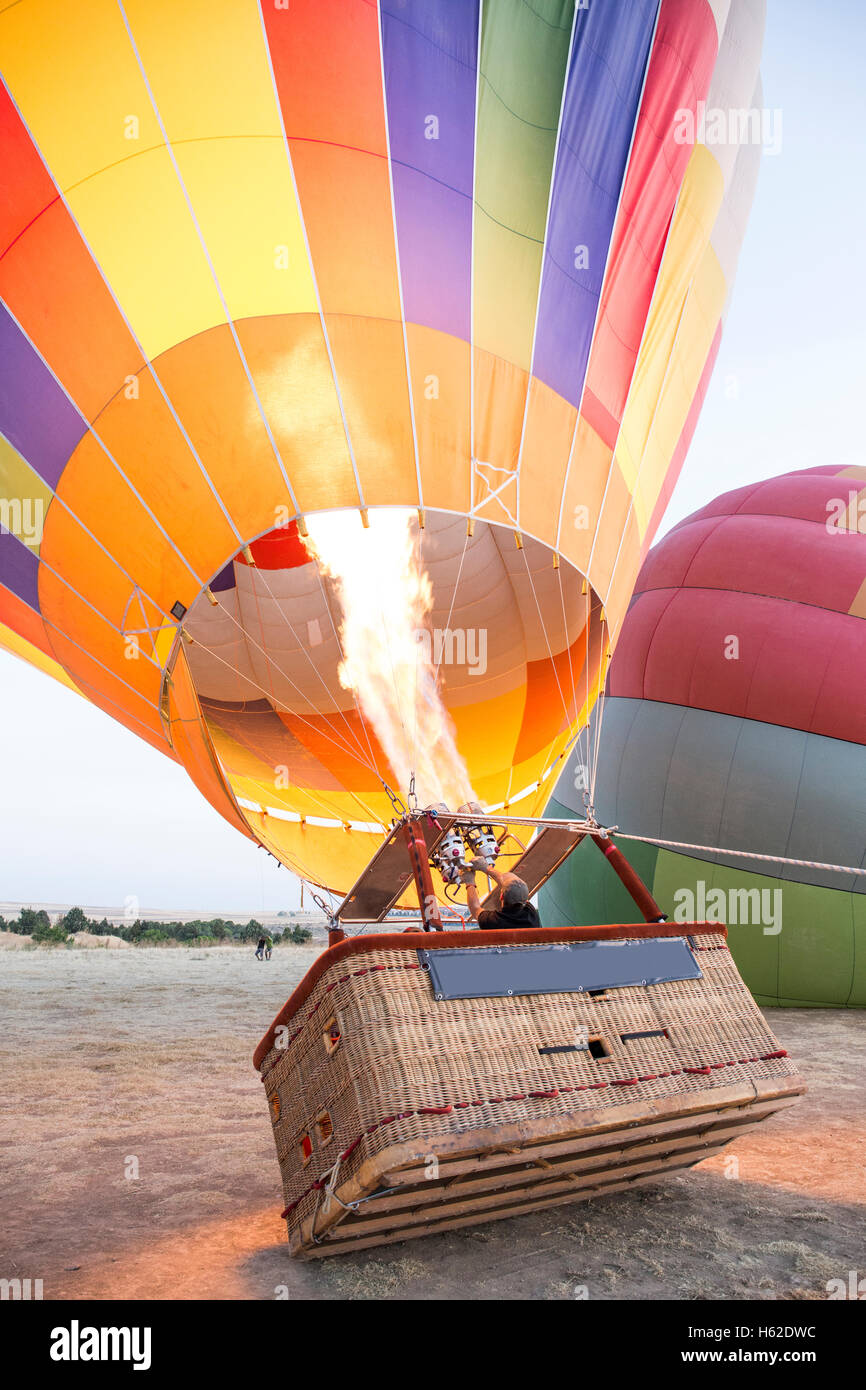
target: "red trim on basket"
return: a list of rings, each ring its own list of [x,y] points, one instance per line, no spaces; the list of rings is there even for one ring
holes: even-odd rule
[[[361,1133],[340,1155],[341,1161],[347,1159],[360,1144],[365,1134],[372,1134],[380,1127],[402,1118],[410,1118],[416,1115],[448,1115],[455,1109],[526,1099],[523,1094],[509,1097],[495,1097],[467,1102],[455,1102],[441,1107],[425,1107],[395,1115],[374,1124]],[[530,1092],[527,1097],[535,1099],[545,1099],[554,1098],[563,1092],[580,1091],[605,1088],[610,1084],[624,1086],[686,1074],[709,1074],[710,1067],[687,1068],[659,1074],[632,1078],[613,1078],[610,1083],[604,1081],[571,1087],[563,1087],[559,1090]],[[296,1201],[287,1206],[280,1214],[281,1219],[286,1219],[310,1192],[321,1189],[324,1185],[323,1179],[315,1179]],[[713,1065],[739,1065],[766,1060],[772,1060],[788,1056],[784,1049],[755,1058],[734,1060]]]

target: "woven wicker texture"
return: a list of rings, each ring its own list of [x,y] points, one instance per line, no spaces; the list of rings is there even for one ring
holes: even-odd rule
[[[410,1144],[420,1162],[437,1163],[443,1152],[475,1154],[489,1146],[489,1129],[534,1123],[562,1137],[570,1154],[584,1124],[638,1106],[657,1122],[669,1109],[672,1122],[685,1110],[737,1095],[742,1103],[755,1099],[756,1085],[767,1096],[801,1090],[795,1067],[782,1051],[744,985],[721,935],[695,938],[702,979],[613,989],[602,994],[565,993],[462,1000],[434,1000],[430,979],[413,952],[371,949],[326,971],[261,1065],[282,1175],[290,1237],[321,1207],[323,1187],[329,1179],[338,1196],[378,1190],[394,1146]],[[407,1227],[408,1194],[390,1224],[384,1211],[367,1245]],[[706,1155],[706,1148],[690,1155],[688,1134],[667,1156],[668,1167],[692,1163]],[[479,1189],[473,1209],[493,1213],[502,1196]],[[589,1166],[590,1188],[604,1182],[606,1161]],[[414,1206],[436,1200],[429,1184],[414,1196]],[[500,1173],[499,1186],[512,1187],[517,1179]],[[576,1047],[583,1050],[548,1052],[539,1049]],[[506,948],[518,953],[532,945]]]

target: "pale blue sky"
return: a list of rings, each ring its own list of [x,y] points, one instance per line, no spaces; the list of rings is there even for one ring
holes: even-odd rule
[[[689,457],[665,520],[663,530],[723,491],[753,480],[813,464],[866,464],[860,420],[866,379],[866,133],[866,3],[862,0],[771,0],[762,66],[765,105],[782,110],[782,153],[764,158],[720,355]],[[297,906],[297,880],[235,832],[208,806],[181,769],[72,693],[0,652],[0,900],[118,904],[135,894],[142,907],[238,911]]]
[[[866,4],[861,0],[769,0],[762,68],[765,106],[782,112],[781,154],[764,157],[739,265],[734,296],[714,374],[693,443],[662,529],[666,529],[719,493],[754,479],[819,464],[866,463],[860,419],[866,369],[866,106]]]

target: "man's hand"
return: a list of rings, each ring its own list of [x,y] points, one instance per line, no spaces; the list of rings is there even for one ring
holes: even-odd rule
[[[471,865],[462,869],[460,875],[460,880],[463,885],[475,885],[476,880],[475,875],[475,865],[473,860]]]
[[[477,856],[470,862],[473,868],[484,872],[500,889],[505,887],[515,876],[506,872],[501,872],[492,864],[482,856]]]

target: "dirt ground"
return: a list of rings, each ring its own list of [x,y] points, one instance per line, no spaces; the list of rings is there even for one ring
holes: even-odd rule
[[[318,950],[285,946],[267,963],[256,962],[251,949],[21,950],[4,952],[0,965],[0,1117],[0,1277],[42,1278],[45,1298],[226,1299],[826,1299],[828,1280],[866,1275],[866,1014],[839,1010],[768,1011],[771,1025],[803,1070],[811,1090],[801,1103],[695,1169],[627,1194],[305,1265],[288,1258],[278,1170],[262,1088],[250,1062],[255,1044]]]

